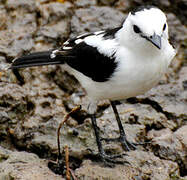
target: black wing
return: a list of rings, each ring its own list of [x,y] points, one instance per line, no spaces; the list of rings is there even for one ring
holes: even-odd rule
[[[85,38],[92,35],[98,36],[96,35],[103,35],[103,40],[110,39],[114,39],[116,33],[121,27],[109,30],[92,33],[85,34],[72,39],[68,40],[62,48],[61,47],[62,51],[68,51],[68,56],[74,57],[76,58],[67,59],[66,62],[69,66],[84,74],[84,75],[89,77],[93,80],[98,82],[102,82],[106,81],[111,77],[117,66],[117,62],[115,60],[114,56],[110,56],[110,57],[100,53],[97,49],[98,48],[89,45],[84,42],[84,38]]]
[[[115,61],[114,57],[108,57],[98,52],[97,48],[88,45],[84,42],[81,42],[72,49],[70,53],[70,56],[74,56],[76,58],[72,59],[67,59],[66,62],[69,66],[84,74],[84,75],[89,77],[93,80],[98,82],[102,82],[106,81],[111,77],[117,66],[117,64]]]

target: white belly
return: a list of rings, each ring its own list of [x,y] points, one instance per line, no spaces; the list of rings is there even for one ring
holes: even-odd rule
[[[85,76],[81,73],[77,71],[70,68],[70,72],[76,77],[87,92],[90,97],[95,100],[100,100],[104,99],[117,100],[125,99],[127,98],[136,96],[144,93],[150,89],[157,84],[161,77],[165,72],[167,68],[164,65],[157,62],[156,63],[150,62],[153,60],[148,60],[147,63],[137,63],[133,63],[130,59],[128,60],[132,62],[127,62],[127,60],[126,60],[120,65],[121,69],[118,69],[110,80],[106,82],[96,82]]]

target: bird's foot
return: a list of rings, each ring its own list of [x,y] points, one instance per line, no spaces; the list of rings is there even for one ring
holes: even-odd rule
[[[126,155],[125,153],[110,155],[112,154],[107,154],[103,151],[105,150],[101,150],[101,152],[96,153],[98,154],[94,153],[91,149],[88,149],[90,152],[88,157],[94,160],[95,161],[97,161],[102,162],[105,167],[113,167],[117,164],[130,164],[129,162],[122,160]]]
[[[122,145],[123,149],[128,151],[132,150],[136,150],[138,148],[135,146],[140,145],[144,145],[150,142],[144,142],[136,143],[128,141],[125,136],[121,136],[117,138],[101,138],[101,141],[110,142],[120,142]]]
[[[103,152],[104,153],[101,153],[97,154],[98,158],[104,163],[104,166],[111,167],[113,167],[117,164],[129,164],[129,162],[120,160],[116,160],[119,158],[123,158],[124,155],[127,155],[125,154],[121,154],[111,155],[107,155],[107,154]]]

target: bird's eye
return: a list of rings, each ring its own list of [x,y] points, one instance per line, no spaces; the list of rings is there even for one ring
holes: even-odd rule
[[[141,33],[141,31],[139,27],[135,25],[133,25],[133,29],[135,33]]]
[[[166,28],[166,22],[163,27],[163,32]]]

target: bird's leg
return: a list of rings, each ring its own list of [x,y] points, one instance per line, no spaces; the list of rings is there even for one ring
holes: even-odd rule
[[[91,115],[92,126],[93,126],[95,132],[96,140],[98,148],[100,154],[104,154],[104,151],[102,146],[102,142],[100,140],[100,134],[99,136],[100,131],[98,126],[97,125],[95,114],[93,115]]]
[[[104,150],[102,144],[101,139],[99,134],[100,132],[98,125],[97,127],[96,117],[94,113],[92,116],[91,114],[91,119],[93,127],[95,132],[96,140],[99,152],[98,156],[99,156],[106,166],[113,166],[113,164],[120,164],[129,163],[125,161],[122,161],[114,160],[114,158],[118,158],[122,157],[121,153],[120,155],[107,155]]]
[[[118,138],[102,138],[102,140],[109,141],[120,141],[124,149],[129,151],[130,149],[134,149],[132,150],[136,149],[136,144],[134,143],[132,143],[127,140],[125,132],[120,119],[119,115],[117,110],[115,101],[110,101],[111,105],[115,115],[118,125],[120,133],[120,137]]]

